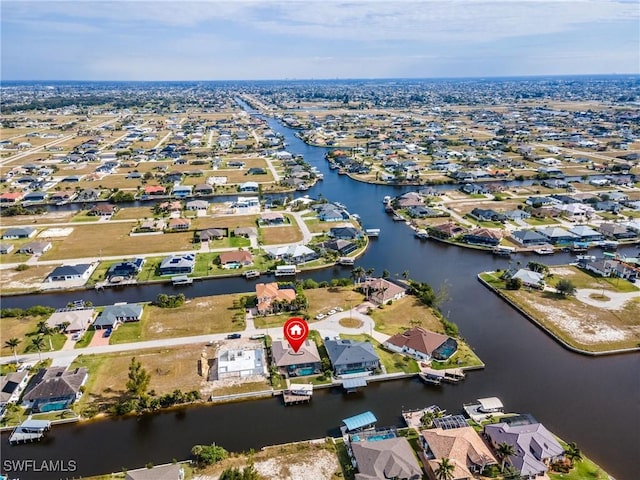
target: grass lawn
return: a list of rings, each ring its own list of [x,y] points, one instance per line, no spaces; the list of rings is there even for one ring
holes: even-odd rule
[[[318,218],[315,217],[311,218],[303,218],[308,228],[311,233],[324,233],[328,232],[331,228],[335,226],[330,223],[320,221]]]
[[[297,225],[275,226],[261,228],[261,238],[264,245],[280,244],[285,243],[291,243],[300,241],[303,237],[302,233]]]
[[[99,264],[92,274],[87,283],[87,285],[92,285],[100,281],[106,280],[106,275],[109,269],[112,265],[121,262],[119,261],[106,261],[102,262],[99,262]]]
[[[114,331],[109,339],[109,344],[111,345],[141,341],[143,340],[142,335],[142,323],[145,317],[143,313],[142,320],[138,322],[127,322],[121,325]],[[99,335],[104,334],[101,331]]]
[[[609,475],[596,464],[588,458],[583,456],[582,460],[576,461],[573,468],[567,473],[555,473],[549,470],[548,475],[551,480],[609,480]],[[567,447],[567,443],[558,438],[558,440],[565,449]]]
[[[364,295],[356,291],[350,286],[346,287],[335,287],[311,289],[304,290],[305,295],[309,303],[308,312],[312,320],[318,313],[325,313],[329,310],[338,307],[342,307],[345,311],[358,305],[364,302]]]
[[[192,232],[184,232],[159,235],[129,236],[132,225],[128,223],[105,223],[86,225],[78,225],[66,239],[53,241],[53,248],[42,256],[43,260],[123,255],[124,256],[139,253],[148,253],[191,250],[193,246],[191,242],[193,236]]]
[[[88,210],[83,210],[79,212],[70,220],[73,222],[97,222],[100,218],[100,216],[94,215],[88,215]]]
[[[213,389],[211,392],[212,396],[220,396],[237,394],[254,392],[258,392],[271,389],[272,388],[268,380],[265,379],[264,381],[241,383]]]
[[[354,335],[347,335],[343,334],[339,337],[346,339],[351,339],[359,341],[369,341],[373,346],[376,353],[379,357],[382,365],[385,367],[386,373],[404,372],[405,373],[416,373],[420,370],[417,363],[413,358],[396,353],[390,352],[382,348],[380,344],[374,339],[368,335],[364,334]]]
[[[220,254],[216,253],[197,253],[196,256],[196,261],[193,273],[191,276],[196,276],[194,277],[213,275],[216,271],[223,270],[215,263]],[[227,274],[230,271],[226,270]]]
[[[80,413],[89,404],[98,411],[104,411],[125,393],[129,365],[133,356],[140,361],[151,377],[149,388],[159,395],[171,392],[177,388],[183,391],[199,390],[203,379],[198,374],[198,364],[203,348],[208,348],[200,344],[153,350],[144,350],[136,353],[130,352],[123,352],[98,355],[81,355],[75,359],[70,368],[86,367],[90,373],[85,388],[85,393],[73,408]]]
[[[294,312],[283,312],[277,315],[262,316],[258,317],[254,317],[254,323],[257,328],[275,328],[282,327],[287,320],[293,316],[294,316]]]
[[[96,331],[92,329],[85,332],[85,333],[82,337],[82,338],[77,341],[74,346],[75,349],[84,348],[88,346],[93,338],[94,335]]]
[[[240,227],[256,227],[259,215],[219,215],[221,216],[205,217],[200,217],[193,220],[192,225],[192,229],[223,228],[227,228],[231,230]]]
[[[165,257],[163,256],[156,257],[146,257],[145,262],[140,272],[136,278],[139,281],[145,281],[170,278],[168,276],[161,276],[157,275],[158,267],[159,269],[160,264]]]
[[[566,267],[552,267],[550,271],[554,274],[554,278],[548,282],[551,286],[555,286],[560,279],[565,279],[569,280],[578,288],[603,289],[616,292],[624,293],[638,291],[640,290],[636,285],[626,280],[617,278],[607,278],[601,277],[592,272],[585,271],[572,266]]]
[[[43,316],[31,317],[27,316],[22,318],[14,317],[5,317],[1,319],[2,343],[0,350],[0,354],[3,356],[13,355],[13,351],[4,345],[5,341],[11,338],[19,338],[21,341],[17,348],[18,355],[31,352],[30,346],[31,340],[39,322],[47,319],[49,316]],[[66,340],[65,336],[61,334],[56,334],[52,336],[52,342],[55,351],[60,349]],[[49,351],[49,338],[45,337],[45,345],[42,351]]]
[[[130,220],[136,220],[155,217],[154,213],[152,208],[148,207],[127,207],[118,209],[112,218],[114,219],[121,220],[129,219]]]
[[[408,295],[403,298],[381,308],[377,308],[372,311],[371,316],[374,320],[376,330],[391,335],[402,332],[408,328],[415,326],[420,326],[428,330],[443,333],[444,329],[440,321],[433,313],[430,308],[424,305],[414,296]]]
[[[457,339],[458,345],[458,351],[445,362],[432,361],[431,366],[433,369],[438,370],[452,368],[474,367],[483,365],[483,363],[477,355],[472,350],[468,344],[461,339]]]
[[[542,218],[530,217],[532,218],[524,219],[524,223],[525,222],[533,226],[550,225],[558,224],[561,223],[557,220],[553,218],[548,217],[544,218]]]

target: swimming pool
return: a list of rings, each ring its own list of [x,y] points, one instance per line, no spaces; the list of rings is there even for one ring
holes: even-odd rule
[[[309,367],[305,368],[297,369],[296,372],[298,376],[303,376],[310,375],[314,373],[314,368],[312,367]]]
[[[393,432],[388,432],[386,433],[369,436],[365,436],[362,438],[358,435],[352,435],[351,437],[352,441],[356,442],[363,441],[378,441],[393,438],[397,437],[396,436]]]

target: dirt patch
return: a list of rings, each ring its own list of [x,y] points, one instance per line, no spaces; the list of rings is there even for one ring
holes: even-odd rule
[[[271,459],[261,462],[257,462],[255,465],[256,470],[267,479],[280,480],[303,480],[312,479],[316,480],[331,479],[334,473],[339,466],[336,456],[327,451],[319,451],[314,454],[313,457],[303,461],[298,460],[296,456],[290,455]]]

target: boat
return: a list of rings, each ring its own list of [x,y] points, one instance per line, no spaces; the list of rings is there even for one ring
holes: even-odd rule
[[[405,221],[405,219],[401,216],[398,214],[394,214],[392,218],[394,222],[395,221]]]
[[[421,240],[425,240],[429,238],[428,232],[424,229],[420,229],[415,232],[415,237]]]
[[[496,415],[502,415],[504,412],[504,407],[500,399],[496,397],[479,398],[473,403],[463,404],[463,409],[471,419],[477,422],[480,422]]]
[[[596,260],[596,256],[592,255],[577,255],[576,257],[578,261],[594,261]]]
[[[492,249],[492,253],[495,255],[502,256],[509,256],[515,252],[515,248],[514,247],[502,246],[498,245]]]
[[[419,372],[419,377],[424,383],[438,386],[442,383],[444,376],[433,372],[421,372],[420,374]]]
[[[388,204],[391,200],[391,197],[387,195],[383,198],[383,202],[384,204]]]
[[[346,205],[343,204],[339,202],[333,202],[336,207],[337,205],[337,207],[345,210],[347,209]]]
[[[340,265],[354,265],[354,258],[350,257],[340,257],[337,262]]]
[[[365,234],[369,237],[378,237],[380,234],[380,229],[374,228],[370,229],[365,229]]]
[[[387,204],[385,207],[385,212],[388,213],[392,213],[393,211],[393,206],[392,208],[391,204]]]
[[[256,270],[251,270],[244,272],[243,275],[246,279],[256,278],[260,276],[260,271]]]
[[[605,250],[616,250],[620,242],[609,240],[602,242],[601,247]]]
[[[542,248],[534,249],[534,252],[539,255],[550,255],[554,253],[554,251],[553,247],[540,247]]]
[[[276,276],[295,276],[298,271],[295,265],[282,265],[280,266],[276,266],[275,275]]]
[[[186,276],[182,275],[183,276],[175,276],[171,278],[172,284],[175,286],[187,285],[191,285],[193,282],[193,278],[190,278]]]

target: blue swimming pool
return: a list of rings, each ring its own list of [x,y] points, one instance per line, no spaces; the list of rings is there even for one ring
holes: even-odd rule
[[[305,368],[297,369],[297,375],[299,376],[303,376],[310,375],[314,373],[314,368],[312,367],[307,367],[309,368]]]
[[[350,439],[354,442],[365,441],[378,441],[393,438],[397,437],[396,436],[395,434],[391,432],[386,432],[388,433],[374,435],[370,436],[365,436],[365,437],[361,439],[359,435],[352,435]]]

